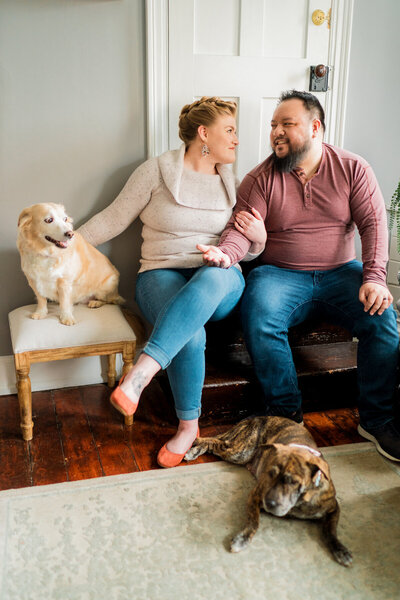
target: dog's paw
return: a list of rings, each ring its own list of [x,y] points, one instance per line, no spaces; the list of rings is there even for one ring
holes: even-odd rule
[[[341,548],[336,548],[338,549],[333,550],[333,554],[336,561],[343,566],[348,567],[352,564],[353,560],[352,554],[346,547],[342,546]]]
[[[126,303],[126,300],[121,296],[119,295],[115,297],[110,299],[108,302],[112,304],[122,305]]]
[[[60,322],[65,325],[70,326],[75,324],[76,322],[74,318],[71,314],[61,314],[59,318]]]
[[[35,312],[31,314],[30,317],[31,318],[35,320],[37,320],[45,318],[47,316],[47,312],[44,313],[40,312]]]
[[[233,537],[233,538],[230,545],[230,552],[235,553],[237,553],[246,548],[250,541],[248,536],[242,532]]]
[[[88,307],[91,308],[98,308],[104,305],[105,303],[104,301],[98,300],[92,300],[88,302]]]
[[[186,461],[190,461],[194,460],[204,453],[206,451],[199,445],[193,445],[186,453],[184,457],[185,462]]]

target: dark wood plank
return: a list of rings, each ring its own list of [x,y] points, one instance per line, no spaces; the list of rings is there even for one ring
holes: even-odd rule
[[[62,443],[59,430],[57,426],[57,420],[53,395],[49,390],[45,392],[36,392],[32,394],[32,404],[34,425],[33,434],[33,439],[29,442],[33,485],[42,485],[67,481],[68,477],[64,460]]]
[[[121,416],[111,405],[109,401],[111,390],[105,385],[94,385],[83,388],[82,395],[82,400],[90,427],[98,453],[103,472],[105,476],[134,472],[139,471],[132,449],[132,445],[129,441],[129,436],[126,431]]]
[[[54,391],[54,399],[58,424],[60,431],[67,474],[70,481],[99,477],[104,475],[101,465],[99,456],[86,414],[82,399],[82,388],[70,388]]]
[[[29,443],[23,441],[21,433],[20,424],[19,409],[17,395],[9,395],[0,397],[0,490],[28,487],[32,485],[32,474],[30,465],[29,448]]]
[[[306,413],[304,416],[304,424],[313,436],[317,444],[322,447],[329,446],[333,446],[351,443],[355,441],[365,441],[356,434],[356,423],[352,419],[346,427],[344,424],[348,418],[348,414],[345,415],[341,421],[341,427],[336,424],[336,420],[340,413],[332,410],[322,413]]]
[[[350,408],[346,409],[339,409],[329,410],[325,413],[328,418],[332,420],[336,428],[342,431],[348,441],[345,443],[356,443],[365,442],[364,438],[358,434],[357,429],[359,418],[358,410],[355,408]]]
[[[340,342],[332,344],[323,344],[293,347],[292,352],[298,375],[315,375],[328,372],[328,373],[341,372],[355,369],[357,364],[357,342]]]

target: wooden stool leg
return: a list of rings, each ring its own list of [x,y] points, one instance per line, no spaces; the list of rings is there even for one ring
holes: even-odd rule
[[[125,344],[122,354],[123,362],[123,367],[122,374],[124,375],[129,372],[133,365],[133,357],[134,359],[136,345],[135,342],[129,342]],[[132,426],[134,418],[132,414],[132,416],[125,416],[124,419],[125,426]]]
[[[136,343],[134,342],[127,342],[124,346],[122,353],[123,363],[123,367],[122,374],[125,375],[129,372],[133,365],[133,361],[135,353]]]
[[[15,358],[18,397],[21,422],[20,426],[22,431],[23,440],[28,441],[32,439],[33,435],[32,406],[31,384],[29,375],[30,369],[30,363],[28,357],[25,355],[16,355]]]
[[[116,354],[110,354],[107,356],[108,362],[107,382],[109,387],[114,387],[116,379]]]

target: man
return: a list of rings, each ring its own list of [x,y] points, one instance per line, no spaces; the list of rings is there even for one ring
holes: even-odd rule
[[[285,416],[302,422],[301,397],[288,340],[288,328],[314,316],[319,316],[346,327],[358,338],[359,434],[376,444],[378,451],[390,459],[400,461],[400,428],[393,418],[393,398],[395,390],[399,340],[392,296],[386,286],[386,265],[388,258],[388,236],[384,201],[372,169],[362,158],[339,148],[324,143],[324,112],[317,98],[311,94],[294,90],[283,93],[272,118],[270,140],[273,153],[245,177],[239,189],[235,212],[222,236],[218,247],[204,247],[204,260],[209,265],[227,267],[241,260],[249,249],[250,243],[241,233],[248,225],[243,211],[258,211],[264,219],[268,237],[265,249],[258,258],[258,266],[249,274],[242,302],[242,317],[246,343],[265,396],[266,414]],[[355,259],[354,234],[356,225],[359,231],[362,244],[362,263]]]

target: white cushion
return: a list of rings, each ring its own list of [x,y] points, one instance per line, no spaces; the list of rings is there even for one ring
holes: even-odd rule
[[[36,308],[35,304],[24,306],[16,309],[9,313],[9,321],[13,351],[16,354],[33,350],[43,350],[126,341],[136,341],[136,336],[124,316],[119,306],[108,304],[92,310],[85,305],[75,305],[72,312],[77,323],[71,326],[62,325],[59,320],[59,314],[60,308],[58,304],[48,303],[49,312],[46,318],[38,320],[31,319],[30,315]]]

